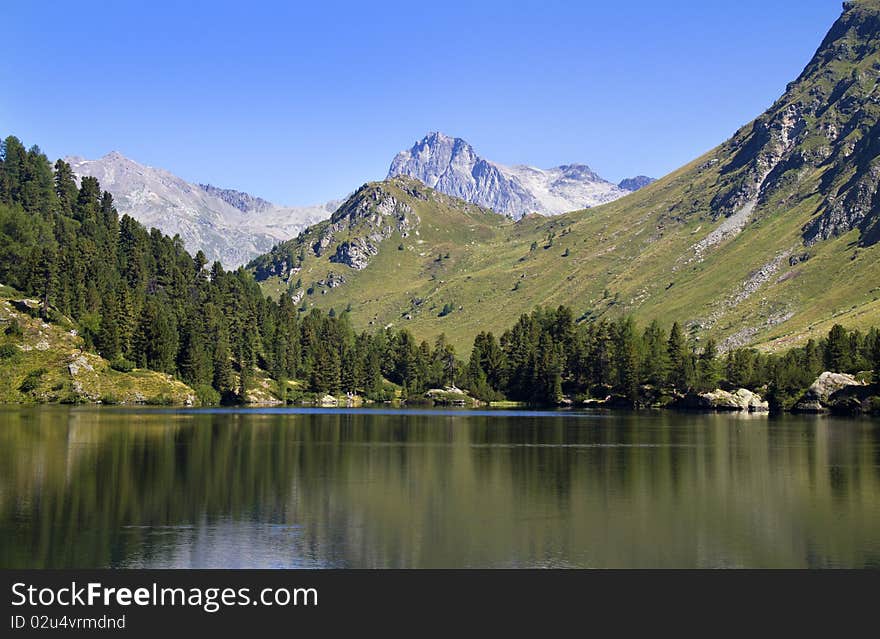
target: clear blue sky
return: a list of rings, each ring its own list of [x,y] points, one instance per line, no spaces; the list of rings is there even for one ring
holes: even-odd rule
[[[51,158],[71,154],[95,158],[115,149],[138,161],[170,170],[189,180],[244,190],[280,203],[306,204],[344,195],[366,181],[383,178],[393,155],[433,129],[468,139],[482,156],[496,161],[544,166],[583,161],[611,180],[642,173],[659,177],[716,145],[771,104],[802,69],[841,10],[840,0],[573,1],[392,2],[159,2],[86,2],[5,2],[3,10],[3,52],[0,58],[0,134],[17,134],[27,145],[38,143]]]

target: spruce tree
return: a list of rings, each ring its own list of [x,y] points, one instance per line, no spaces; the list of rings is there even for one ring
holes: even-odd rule
[[[644,350],[641,368],[641,376],[647,383],[657,386],[662,385],[666,380],[669,368],[669,355],[667,349],[667,337],[657,320],[653,320],[649,326],[645,329],[642,340],[644,345]]]
[[[852,356],[850,339],[845,328],[839,324],[835,324],[831,329],[828,335],[824,351],[824,362],[827,370],[833,372],[847,372],[850,368]]]
[[[638,389],[639,375],[638,366],[639,360],[634,321],[629,317],[618,324],[615,334],[614,343],[614,356],[616,375],[616,391],[630,403],[634,405],[638,402]]]
[[[668,383],[675,389],[680,392],[687,390],[691,386],[692,374],[691,356],[688,349],[684,335],[678,323],[674,322],[667,343],[667,350],[670,364],[669,369]]]
[[[717,352],[717,347],[715,341],[709,338],[699,356],[697,366],[697,385],[700,391],[710,391],[715,389],[718,385]]]

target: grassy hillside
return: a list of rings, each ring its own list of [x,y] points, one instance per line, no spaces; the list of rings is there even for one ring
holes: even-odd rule
[[[137,369],[127,372],[114,371],[107,360],[82,349],[82,339],[78,337],[72,323],[61,316],[47,324],[38,315],[38,303],[18,296],[10,289],[0,286],[0,403],[44,403],[49,402],[131,404],[197,404],[198,400],[193,389],[163,373]]]
[[[517,224],[403,178],[363,186],[332,218],[250,264],[268,293],[290,295],[303,308],[348,309],[357,327],[407,326],[419,339],[445,333],[460,351],[467,351],[480,330],[500,332],[537,305],[570,304],[584,320],[632,314],[639,320],[685,321],[694,340],[711,335],[727,347],[751,343],[775,350],[827,332],[833,322],[860,329],[880,322],[880,268],[877,227],[880,216],[880,127],[880,92],[876,91],[880,58],[880,1],[851,2],[802,74],[770,109],[706,155],[642,190],[607,205],[552,218],[528,217]],[[352,261],[351,246],[362,248]]]

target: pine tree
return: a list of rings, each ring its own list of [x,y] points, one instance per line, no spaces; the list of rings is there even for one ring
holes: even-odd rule
[[[227,400],[233,389],[233,377],[228,330],[222,323],[219,322],[214,332],[214,347],[212,359],[212,386]]]
[[[627,318],[618,324],[614,339],[614,358],[616,374],[616,390],[633,405],[638,403],[638,387],[639,375],[638,366],[639,360],[634,322],[631,318]]]
[[[74,205],[77,199],[78,191],[72,169],[69,164],[59,158],[55,165],[54,187],[59,208],[59,212],[63,215],[69,216],[73,216]]]
[[[847,372],[850,368],[852,356],[851,349],[851,344],[845,328],[839,324],[835,324],[829,332],[825,346],[824,353],[824,361],[826,369],[833,372]]]
[[[669,371],[668,384],[678,391],[685,391],[691,386],[692,374],[691,356],[687,347],[685,337],[679,325],[676,321],[671,329],[667,344],[667,350],[669,358]]]
[[[715,341],[709,338],[699,356],[697,366],[697,386],[699,390],[704,391],[714,390],[718,386],[717,351],[717,347]]]
[[[644,352],[641,367],[641,378],[648,383],[657,386],[665,383],[669,369],[669,355],[667,349],[667,336],[656,319],[645,329],[643,336]]]
[[[114,295],[110,294],[104,300],[101,315],[100,328],[98,333],[96,345],[100,354],[105,358],[112,360],[116,358],[120,351],[120,345],[118,319],[118,306]]]
[[[37,250],[38,257],[35,272],[35,287],[40,294],[41,304],[41,314],[44,319],[48,319],[50,305],[54,299],[54,294],[58,286],[57,258],[55,242],[47,239]]]

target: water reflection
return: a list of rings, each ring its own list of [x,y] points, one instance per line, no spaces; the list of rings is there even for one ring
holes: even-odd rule
[[[0,567],[126,566],[133,567],[491,567],[562,566],[641,567],[753,566],[762,567],[880,566],[880,432],[874,422],[791,417],[776,419],[660,413],[574,416],[570,414],[434,413],[228,411],[210,412],[136,411],[105,409],[28,408],[0,410]]]

